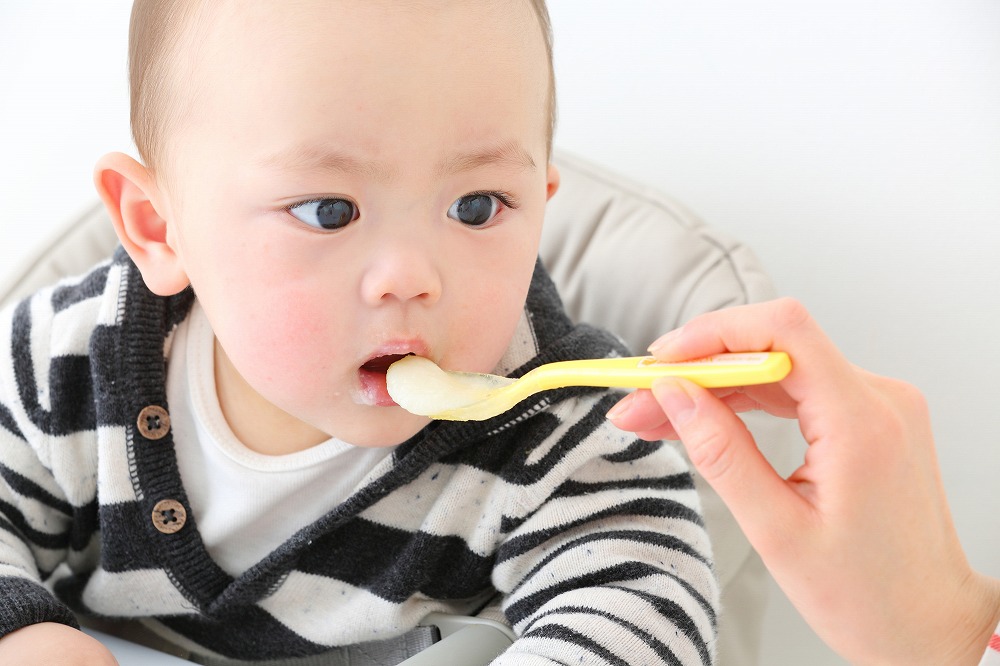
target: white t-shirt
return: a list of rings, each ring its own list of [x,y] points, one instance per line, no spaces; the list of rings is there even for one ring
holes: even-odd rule
[[[302,528],[309,525],[346,499],[373,472],[380,474],[391,462],[392,447],[376,448],[357,447],[333,438],[301,452],[279,456],[262,455],[247,448],[236,438],[222,414],[216,391],[214,368],[214,334],[197,300],[188,318],[174,332],[167,376],[167,396],[180,474],[203,541],[210,555],[229,575],[239,576]]]

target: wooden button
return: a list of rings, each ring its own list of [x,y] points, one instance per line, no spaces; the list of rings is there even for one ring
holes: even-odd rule
[[[155,405],[145,407],[141,410],[137,419],[137,426],[140,433],[144,437],[151,440],[157,440],[162,438],[167,435],[170,429],[170,418],[168,412],[162,407]]]
[[[186,511],[183,505],[175,500],[169,499],[162,500],[155,505],[152,512],[152,521],[157,530],[165,534],[172,534],[177,532],[183,528],[186,522]]]

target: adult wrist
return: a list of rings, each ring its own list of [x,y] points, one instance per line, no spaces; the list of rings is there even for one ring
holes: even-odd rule
[[[941,645],[946,651],[940,663],[975,666],[979,664],[1000,621],[1000,581],[974,572],[969,577],[963,591],[958,600],[961,605],[955,610],[951,625],[952,629],[950,636],[944,636],[945,642]]]

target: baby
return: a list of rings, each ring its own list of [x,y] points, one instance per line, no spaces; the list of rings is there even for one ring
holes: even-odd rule
[[[3,312],[0,354],[12,359],[0,373],[0,632],[0,663],[53,664],[52,653],[82,663],[114,663],[101,645],[76,628],[77,616],[130,621],[161,645],[198,663],[347,663],[352,651],[403,645],[428,613],[439,611],[498,619],[512,626],[519,638],[495,663],[707,664],[713,661],[717,589],[693,480],[675,449],[626,436],[603,417],[621,394],[597,389],[567,389],[542,394],[485,423],[431,423],[396,406],[386,392],[385,368],[406,353],[428,357],[444,368],[517,376],[546,361],[624,354],[612,336],[569,322],[536,256],[546,200],[558,189],[558,173],[550,163],[554,97],[548,17],[542,0],[295,0],[136,0],[129,34],[133,132],[142,164],[123,154],[108,154],[96,165],[95,180],[123,248],[89,274],[50,288]]]

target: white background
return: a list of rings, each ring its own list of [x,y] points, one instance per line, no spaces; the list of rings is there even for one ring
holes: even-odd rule
[[[995,479],[1000,469],[1000,415],[994,380],[1000,369],[1000,6],[995,0],[784,0],[680,2],[675,0],[549,0],[555,31],[560,114],[556,145],[668,192],[713,224],[753,246],[783,293],[803,300],[853,361],[878,372],[902,377],[922,387],[931,404],[945,481],[960,533],[974,567],[1000,576],[1000,498]],[[5,1],[0,11],[0,272],[60,223],[95,199],[90,172],[96,157],[109,150],[129,150],[125,54],[129,1]],[[764,664],[838,664],[779,597],[767,612]],[[877,548],[879,544],[858,542],[845,547]]]

